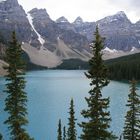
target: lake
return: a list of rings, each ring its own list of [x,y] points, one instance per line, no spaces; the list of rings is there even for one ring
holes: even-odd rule
[[[58,119],[62,119],[62,125],[67,127],[68,120],[67,119],[69,115],[68,110],[71,98],[74,98],[75,110],[76,113],[75,116],[77,119],[77,123],[80,123],[83,119],[80,113],[83,108],[84,110],[87,106],[86,102],[84,98],[88,96],[88,92],[90,88],[89,83],[90,81],[84,76],[84,71],[78,70],[46,70],[42,71],[31,71],[26,74],[26,91],[28,95],[28,115],[29,123],[27,129],[31,136],[35,138],[35,140],[56,140],[57,134]],[[110,129],[118,136],[122,133],[123,129],[124,122],[124,118],[126,111],[125,105],[127,102],[127,98],[129,91],[129,84],[121,82],[111,81],[109,85],[104,88],[102,92],[104,97],[108,97],[109,95],[111,101],[109,110],[111,114],[112,120]],[[0,126],[1,124],[0,131],[4,136],[5,140],[9,140],[8,137],[8,131],[6,126],[2,124],[5,119],[7,115],[4,111],[0,108]],[[1,108],[5,108],[4,107],[4,99],[6,95],[3,92],[5,82],[4,78],[0,78],[0,102]],[[78,137],[82,131],[77,125]]]

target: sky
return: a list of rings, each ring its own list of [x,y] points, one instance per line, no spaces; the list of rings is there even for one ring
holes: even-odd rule
[[[55,20],[60,17],[63,16],[64,16],[71,22],[72,22],[79,16],[85,21],[96,21],[106,16],[115,14],[116,13],[119,11],[124,11],[129,19],[134,23],[139,20],[140,20],[140,0],[18,0],[19,4],[21,4],[25,10],[26,12],[34,8],[45,8],[52,19]]]

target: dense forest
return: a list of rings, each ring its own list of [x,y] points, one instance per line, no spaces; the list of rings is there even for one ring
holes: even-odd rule
[[[109,72],[109,76],[111,80],[132,80],[130,79],[134,78],[138,80],[140,79],[140,53],[135,54],[126,56],[125,56],[118,58],[106,61],[107,66],[108,64]]]
[[[109,78],[112,80],[132,80],[130,79],[134,78],[138,80],[140,79],[140,53],[135,53],[137,54],[134,54],[117,58],[112,59],[108,60],[105,61],[105,62],[109,69]],[[69,60],[65,60],[62,64],[55,68],[58,69],[69,69],[67,70],[74,69],[87,69],[85,70],[89,69],[89,65],[88,62],[83,61],[81,60],[75,59],[71,59]]]
[[[89,67],[89,66],[88,62],[83,61],[79,59],[71,59],[67,60],[64,60],[63,63],[56,67],[55,69],[64,69],[68,70],[79,69],[88,69]]]

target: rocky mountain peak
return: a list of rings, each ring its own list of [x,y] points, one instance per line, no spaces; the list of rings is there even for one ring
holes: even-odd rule
[[[34,36],[34,32],[33,34],[30,27],[30,25],[27,18],[26,19],[26,14],[24,10],[21,5],[20,6],[17,0],[0,0],[0,30],[3,35],[7,40],[10,39],[11,35],[11,33],[14,29],[15,30],[19,41],[24,41],[22,42],[27,41],[27,43],[30,39],[31,33],[32,35],[33,36]]]
[[[63,16],[59,18],[56,20],[57,25],[62,29],[65,30],[70,30],[75,31],[75,30],[72,24]]]
[[[0,20],[2,18],[6,20],[12,20],[17,21],[17,18],[18,16],[25,17],[25,15],[26,15],[24,10],[23,10],[22,6],[20,6],[17,0],[0,0]]]
[[[16,9],[16,11],[18,6],[18,8],[21,7],[18,3],[18,1],[16,0],[0,0],[0,12],[4,11],[8,12],[6,11],[12,11],[10,10]]]
[[[47,9],[41,9],[35,8],[28,12],[29,13],[30,13],[33,18],[36,19],[43,21],[44,20],[50,21],[51,20],[49,15],[46,10]]]
[[[56,23],[68,23],[69,21],[63,16],[61,17],[56,20]]]
[[[140,20],[135,23],[136,25],[140,25]]]
[[[77,17],[73,23],[78,25],[83,23],[83,19],[79,16],[80,17]]]
[[[130,22],[130,21],[126,15],[124,11],[121,11],[117,12],[114,16],[113,14],[112,18],[115,18],[119,20],[126,21]]]
[[[21,5],[20,6],[17,0],[0,0],[0,19],[2,23],[4,21],[10,23],[8,22],[20,23],[18,22],[23,22],[27,21],[26,18],[26,14],[24,10]],[[6,27],[6,22],[5,25]]]
[[[124,11],[120,11],[115,14],[122,17],[126,17],[126,15]]]
[[[20,6],[19,5],[17,0],[0,0],[0,9],[3,10],[5,9],[6,10],[16,7]]]
[[[88,44],[93,40],[93,33],[95,32],[95,28],[98,23],[99,29],[102,36],[106,38],[105,43],[106,48],[105,50],[112,53],[116,50],[121,50],[125,51],[136,50],[133,48],[140,48],[140,25],[140,21],[133,25],[129,20],[123,11],[121,11],[113,15],[104,18],[96,22],[83,22],[82,17],[77,17],[75,21],[71,23],[63,16],[56,20],[56,22],[52,20],[46,10],[47,9],[39,9],[35,8],[30,11],[27,15],[21,5],[19,5],[17,0],[0,0],[0,32],[2,33],[3,37],[7,39],[11,37],[11,32],[15,29],[19,41],[25,44],[29,43],[31,46],[27,46],[26,50],[29,56],[33,56],[32,60],[37,60],[33,63],[40,65],[50,66],[50,65],[42,63],[47,61],[45,60],[49,60],[50,64],[52,64],[52,57],[60,63],[61,60],[66,59],[76,58],[80,59],[85,60],[89,59],[90,55],[90,49]],[[32,47],[33,51],[36,49],[35,53],[31,51],[28,47]],[[40,60],[38,62],[38,58],[40,56]],[[39,51],[39,56],[37,55]]]
[[[123,11],[120,11],[115,14],[110,16],[108,16],[96,22],[108,23],[106,24],[110,23],[119,22],[124,22],[131,23],[129,19],[128,19],[126,15]]]

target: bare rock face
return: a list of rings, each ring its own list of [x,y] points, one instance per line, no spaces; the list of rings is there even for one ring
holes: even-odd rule
[[[57,22],[59,22],[58,26],[59,26],[63,29],[70,29],[71,26],[72,28],[72,30],[82,35],[87,37],[89,43],[90,43],[94,40],[93,35],[93,34],[95,31],[96,25],[98,25],[101,34],[105,39],[105,47],[107,47],[111,49],[121,50],[125,51],[129,51],[133,48],[131,47],[139,48],[140,46],[139,42],[140,44],[139,26],[140,24],[138,23],[134,24],[133,25],[122,10],[114,15],[109,16],[102,19],[98,21],[94,22],[84,22],[82,18],[78,16],[74,22],[70,24],[70,23],[68,24],[67,20],[61,17]]]
[[[30,11],[29,12],[30,16],[31,15],[33,22],[34,27],[39,34],[45,39],[52,43],[56,43],[57,41],[57,37],[59,33],[59,29],[54,21],[51,20],[46,10],[44,9],[38,9],[36,8]]]
[[[76,32],[68,27],[69,28],[64,28],[67,26],[66,24],[70,24],[67,20],[62,17],[55,22],[51,20],[46,10],[44,9],[34,9],[29,12],[31,15],[33,19],[33,22],[34,26],[39,34],[43,37],[44,40],[46,40],[44,46],[51,51],[55,51],[56,48],[58,44],[58,40],[63,40],[66,45],[71,47],[72,49],[76,49],[80,50],[84,49],[88,49],[88,41],[86,37]],[[66,26],[62,28],[62,24],[61,23],[65,23]],[[60,23],[61,25],[61,27],[60,28]]]
[[[29,56],[29,57],[35,64],[43,66],[44,65],[50,67],[60,64],[64,59],[70,59],[74,58],[79,59],[86,61],[91,57],[90,51],[89,44],[94,40],[93,35],[95,31],[96,25],[98,25],[101,35],[106,38],[105,43],[105,47],[111,50],[126,51],[126,52],[132,50],[132,48],[140,48],[140,20],[136,24],[132,24],[124,12],[120,11],[114,15],[109,16],[95,22],[84,22],[81,17],[77,17],[75,21],[71,23],[63,16],[55,21],[52,20],[46,10],[47,9],[39,9],[35,8],[27,13],[25,13],[24,9],[19,5],[17,0],[0,0],[0,33],[6,41],[9,41],[11,37],[11,32],[15,30],[17,34],[17,37],[20,42],[24,44],[24,50]],[[0,50],[0,55],[2,56],[4,51],[4,47],[5,46],[1,45]]]
[[[33,31],[32,33],[31,27],[29,23],[27,17],[26,19],[26,14],[22,7],[18,4],[17,0],[7,0],[0,2],[0,31],[2,35],[3,33],[4,38],[8,39],[9,41],[11,34],[12,31],[16,31],[18,38],[21,42],[28,42],[33,39],[37,38],[36,34]]]
[[[51,19],[49,15],[45,9],[39,9],[35,8],[30,11],[26,14],[23,8],[19,5],[17,0],[2,0],[4,1],[0,1],[0,32],[3,36],[6,41],[10,40],[12,31],[16,31],[17,37],[20,42],[24,44],[29,44],[37,49],[31,53],[28,53],[29,49],[26,49],[26,53],[29,55],[36,56],[32,58],[32,57],[29,56],[34,63],[39,65],[48,64],[48,67],[56,65],[64,59],[75,58],[87,60],[87,54],[81,54],[85,51],[83,50],[88,50],[88,41],[86,37],[70,29],[70,30],[60,28],[56,22]],[[45,63],[45,58],[47,58],[49,63]],[[51,61],[52,57],[53,55],[54,61]],[[41,54],[46,57],[41,57],[40,58]],[[58,62],[56,61],[55,63],[56,58],[58,58]],[[38,49],[38,54],[37,52]]]
[[[97,24],[98,25],[101,35],[106,38],[105,43],[105,47],[107,47],[111,49],[121,50],[125,51],[129,51],[133,48],[132,47],[140,48],[139,39],[140,41],[138,31],[139,30],[138,23],[134,24],[133,25],[122,10],[114,15],[109,16],[95,22],[83,22],[83,21],[77,18],[74,22],[73,24],[77,32],[84,35],[88,38],[89,42],[93,41],[93,33],[95,32],[95,28]],[[78,21],[76,20],[78,19]]]
[[[76,32],[76,31],[73,25],[63,16],[59,18],[56,20],[57,25],[62,29],[67,30],[71,30]]]
[[[136,36],[135,32],[132,27],[133,26],[129,19],[127,17],[125,13],[121,11],[116,14],[111,16],[105,17],[105,18],[98,21],[97,22],[97,23],[99,26],[101,34],[106,38],[105,45],[110,48],[113,49],[127,51],[131,50],[133,46],[134,47],[139,48],[139,44],[137,39]]]

